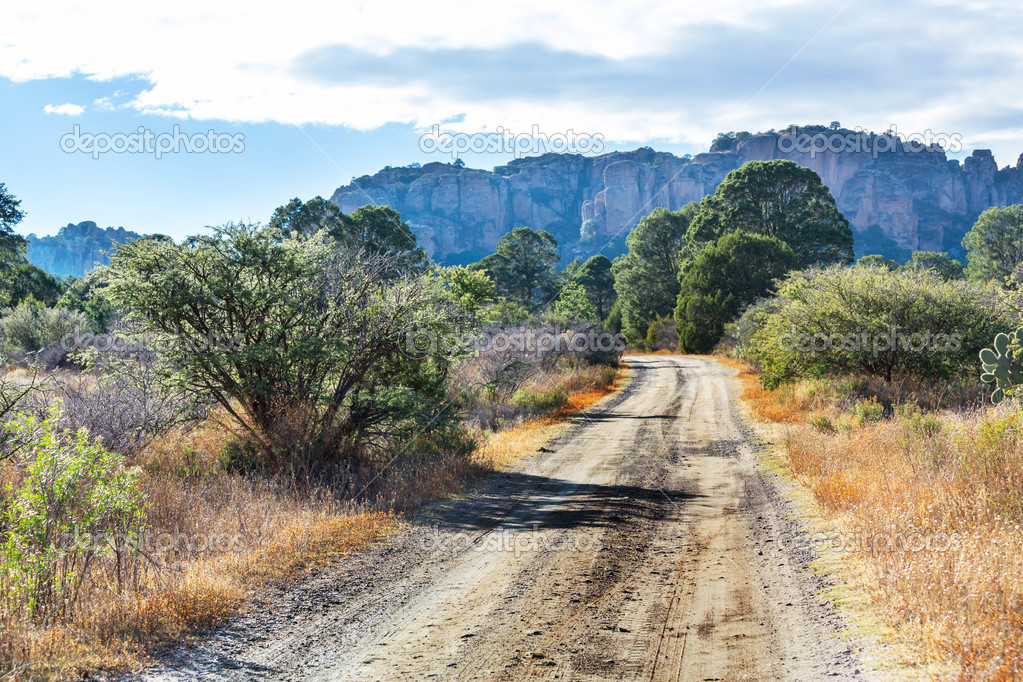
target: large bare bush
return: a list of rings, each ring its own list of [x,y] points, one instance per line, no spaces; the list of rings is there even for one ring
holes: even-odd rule
[[[97,353],[84,372],[61,372],[53,375],[44,392],[33,402],[61,400],[63,405],[63,424],[74,431],[84,428],[93,436],[101,440],[107,450],[127,456],[135,455],[174,426],[192,424],[208,415],[209,401],[183,391],[172,383],[169,368],[153,353],[137,352],[122,354]]]

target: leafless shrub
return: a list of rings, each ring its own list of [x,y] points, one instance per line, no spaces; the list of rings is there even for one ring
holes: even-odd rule
[[[656,351],[664,350],[673,351],[679,350],[679,337],[676,328],[674,319],[670,316],[666,317],[659,317],[649,326],[646,342],[647,350]]]
[[[46,383],[50,376],[39,363],[21,367],[9,368],[0,379],[0,424],[4,424],[15,416],[15,408],[30,403],[33,395],[39,391]],[[7,435],[4,431],[0,437],[0,462],[7,460],[12,453],[6,442]]]
[[[454,383],[467,398],[465,410],[469,422],[487,430],[522,417],[523,407],[514,403],[513,398],[523,390],[535,391],[545,386],[549,388],[557,385],[566,365],[578,366],[599,365],[615,367],[620,359],[625,340],[596,325],[582,323],[567,325],[542,320],[534,324],[507,328],[496,325],[485,326],[472,342],[470,355],[458,363],[453,372]]]
[[[34,402],[38,408],[58,397],[63,403],[63,424],[74,431],[84,428],[93,436],[101,440],[106,449],[127,456],[133,456],[174,426],[191,423],[208,415],[208,405],[172,386],[160,360],[152,354],[140,352],[123,354],[97,354],[86,362],[88,368],[82,372],[63,372],[52,375],[46,388]]]

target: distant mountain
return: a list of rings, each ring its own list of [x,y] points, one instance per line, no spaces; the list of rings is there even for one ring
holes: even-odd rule
[[[112,252],[116,244],[122,244],[140,238],[141,234],[118,227],[99,228],[95,222],[85,221],[78,224],[69,224],[61,229],[56,235],[39,237],[34,234],[28,235],[27,257],[30,262],[49,273],[62,277],[70,275],[80,277],[97,265],[106,265],[110,259],[102,252]]]
[[[960,240],[985,208],[1023,202],[1023,155],[1015,165],[999,169],[989,150],[976,150],[962,163],[948,159],[939,146],[912,146],[892,136],[808,125],[791,131],[720,136],[711,152],[685,158],[647,148],[594,156],[554,154],[519,159],[488,172],[440,162],[384,170],[337,189],[331,199],[347,213],[368,202],[393,206],[412,227],[420,244],[438,262],[466,264],[492,252],[500,236],[519,226],[549,230],[558,240],[562,257],[587,256],[599,250],[612,257],[624,249],[624,236],[655,207],[678,209],[713,192],[728,173],[750,160],[789,159],[818,173],[854,230],[856,255],[878,253],[903,262],[914,250],[949,251],[962,258]]]

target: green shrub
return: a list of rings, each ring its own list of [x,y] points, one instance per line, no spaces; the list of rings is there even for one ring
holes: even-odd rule
[[[447,426],[444,430],[430,431],[424,432],[411,441],[409,448],[410,459],[421,462],[448,460],[468,460],[479,444],[464,424],[455,423]]]
[[[651,323],[648,329],[645,343],[647,351],[669,350],[674,351],[679,349],[679,338],[675,321],[670,315],[663,317],[659,316]]]
[[[254,225],[228,225],[177,244],[155,235],[119,246],[108,270],[110,299],[125,310],[127,321],[159,342],[168,341],[163,355],[174,370],[173,380],[191,397],[218,402],[230,413],[237,426],[259,445],[268,464],[288,469],[291,456],[301,463],[311,457],[352,462],[366,452],[383,452],[418,430],[439,428],[456,417],[448,405],[446,377],[457,349],[443,340],[457,338],[462,312],[438,279],[411,274],[408,259],[398,254],[372,254],[341,249],[323,230],[307,236]],[[374,224],[382,230],[397,228],[389,219]]]
[[[897,419],[906,429],[922,438],[932,438],[942,431],[942,423],[930,412],[923,412],[915,403],[908,403],[899,407],[896,411]]]
[[[557,387],[548,390],[537,392],[530,389],[521,389],[514,394],[512,398],[513,402],[520,407],[525,409],[528,414],[535,415],[556,412],[564,407],[568,401],[568,396],[561,388]]]
[[[0,328],[7,350],[14,353],[31,353],[51,347],[58,347],[66,337],[75,337],[89,331],[91,327],[87,318],[83,313],[62,308],[48,308],[32,298],[28,298],[0,319]],[[66,351],[60,354],[60,360],[65,355]]]
[[[59,426],[60,402],[53,403],[45,420],[22,415],[7,425],[10,438],[8,445],[15,448],[18,459],[25,464],[24,477],[16,484],[9,484],[5,490],[6,506],[3,512],[3,543],[0,547],[0,581],[7,589],[6,597],[35,617],[58,618],[72,613],[80,590],[97,566],[112,557],[119,590],[132,574],[131,567],[138,558],[138,540],[144,528],[142,497],[135,472],[125,469],[122,458],[92,441],[84,430],[74,434]]]
[[[868,399],[858,401],[855,406],[853,412],[856,423],[860,425],[880,421],[884,418],[884,407],[879,403],[875,397],[871,397]]]
[[[990,286],[943,280],[930,270],[891,271],[882,267],[859,266],[852,268],[835,267],[792,273],[786,278],[770,304],[762,303],[750,308],[730,330],[743,338],[736,340],[744,358],[762,366],[764,383],[769,386],[800,377],[839,377],[853,374],[884,379],[907,378],[928,382],[951,380],[973,374],[977,354],[1009,321],[996,291]]]
[[[811,419],[809,423],[813,427],[818,431],[822,433],[836,433],[837,429],[831,419],[825,415],[819,415]]]
[[[257,471],[265,465],[265,458],[258,445],[251,438],[233,438],[224,445],[223,451],[218,458],[219,469],[227,472],[246,473]]]

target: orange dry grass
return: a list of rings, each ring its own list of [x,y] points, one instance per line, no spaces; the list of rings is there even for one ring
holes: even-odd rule
[[[573,395],[569,397],[566,407],[562,409],[562,414],[569,415],[583,410],[600,400],[612,390],[610,387],[606,389],[590,391]]]
[[[742,398],[748,405],[756,417],[763,421],[783,423],[793,423],[798,421],[799,417],[777,392],[765,390],[750,367],[744,363],[727,358],[720,358],[723,363],[739,369],[739,378],[745,383]]]
[[[514,427],[492,434],[474,454],[474,460],[488,469],[503,469],[534,453],[557,434],[559,424],[569,417],[586,409],[619,388],[626,374],[627,365],[623,364],[607,381],[608,374],[596,383],[598,387],[584,392],[571,394],[566,405],[555,414],[528,420]]]
[[[514,427],[496,433],[489,437],[474,454],[474,460],[489,469],[498,470],[511,466],[521,459],[534,453],[542,446],[549,441],[556,431],[556,427],[560,420],[555,417],[543,417],[526,421]]]
[[[271,582],[291,581],[306,569],[331,562],[374,543],[396,528],[395,516],[389,512],[374,512],[344,516],[327,515],[307,517],[295,516],[288,527],[284,528],[262,545],[250,551],[231,554],[220,560],[221,565],[212,567],[209,572],[226,574],[246,585],[259,586]]]
[[[376,497],[354,504],[323,488],[297,488],[293,483],[224,472],[221,459],[225,444],[234,436],[227,420],[215,417],[188,433],[174,433],[152,444],[137,459],[149,505],[148,516],[154,540],[150,562],[143,562],[139,590],[114,591],[107,574],[100,570],[84,595],[76,621],[47,629],[22,621],[0,620],[0,671],[38,680],[75,677],[101,670],[121,671],[142,666],[151,652],[198,631],[221,625],[245,606],[255,592],[271,584],[288,584],[313,567],[330,565],[385,537],[401,524],[396,513],[462,490],[467,482],[532,454],[555,434],[560,422],[612,392],[624,372],[610,373],[603,368],[577,367],[558,375],[557,383],[570,397],[560,412],[531,420],[487,437],[470,457],[443,457],[421,461],[414,456],[396,461],[375,484]]]
[[[290,521],[262,543],[212,557],[186,558],[167,564],[162,571],[152,571],[138,592],[126,591],[120,595],[97,587],[87,596],[75,622],[39,631],[28,623],[7,623],[1,648],[3,668],[33,679],[57,679],[98,670],[120,670],[140,666],[153,646],[158,648],[196,631],[218,626],[237,613],[253,593],[269,584],[294,579],[305,569],[330,563],[381,538],[397,526],[394,516],[380,512],[345,516],[322,516],[318,519],[295,514],[285,521]]]
[[[381,512],[338,517],[305,518],[299,513],[263,543],[253,547],[245,547],[214,557],[186,558],[167,565],[162,571],[153,571],[139,590],[116,595],[107,590],[93,589],[74,622],[41,631],[27,623],[8,623],[2,648],[4,669],[21,671],[21,675],[35,679],[55,679],[103,669],[121,670],[142,665],[148,651],[178,640],[191,633],[223,624],[243,607],[252,594],[271,583],[282,583],[298,577],[303,570],[332,562],[377,540],[397,526],[393,515]]]
[[[726,356],[713,356],[719,362],[737,370],[738,378],[742,381],[744,389],[741,397],[757,419],[767,422],[793,424],[806,422],[809,412],[833,411],[834,391],[824,387],[806,382],[786,385],[774,390],[766,390],[759,381],[759,375],[747,364]]]
[[[652,351],[646,351],[629,347],[623,354],[623,356],[641,356],[645,355],[666,356],[673,356],[682,355],[681,351],[677,349],[663,349]]]
[[[17,671],[19,676],[37,679],[61,678],[98,670],[121,670],[140,666],[150,652],[194,632],[222,624],[242,608],[253,593],[271,583],[285,583],[313,566],[329,564],[380,539],[398,525],[391,512],[363,512],[317,490],[301,491],[285,483],[218,471],[218,456],[229,436],[215,419],[186,434],[174,434],[154,444],[138,458],[144,466],[141,482],[147,492],[150,531],[144,544],[150,558],[141,562],[138,589],[127,589],[118,594],[106,566],[99,569],[85,590],[75,621],[44,630],[28,621],[4,619],[0,655],[0,670]]]
[[[787,424],[783,456],[796,479],[810,490],[822,514],[841,534],[846,552],[842,557],[862,575],[876,611],[918,654],[920,663],[930,661],[953,667],[962,679],[1023,679],[1023,500],[1023,413],[990,409],[969,413],[943,413],[940,430],[922,429],[907,413],[889,420],[851,428],[847,433],[823,433],[805,423],[813,412],[798,399],[798,387],[786,398],[775,391],[764,391],[748,371],[743,373],[750,407],[756,416]]]

